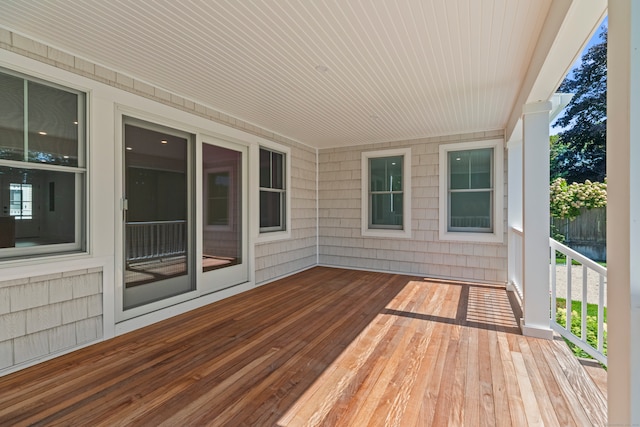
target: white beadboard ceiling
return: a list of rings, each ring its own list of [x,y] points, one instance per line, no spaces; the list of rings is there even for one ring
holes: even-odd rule
[[[1,0],[0,5],[0,26],[105,66],[273,132],[319,148],[408,139],[505,128],[514,106],[552,0],[337,0],[331,1],[167,0]]]

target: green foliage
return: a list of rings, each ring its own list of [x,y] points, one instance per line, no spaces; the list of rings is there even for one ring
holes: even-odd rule
[[[597,348],[597,342],[598,322],[597,318],[598,304],[587,304],[587,343],[594,348]],[[581,335],[581,311],[582,305],[580,301],[572,301],[571,312],[571,332],[579,338]],[[566,328],[566,300],[561,298],[557,298],[556,303],[556,322]],[[574,354],[578,357],[585,358],[592,358],[588,354],[578,347],[568,341],[569,346]],[[603,332],[603,354],[607,355],[607,333],[606,329],[607,315],[607,309],[605,306],[604,311],[604,316],[605,329]]]
[[[558,92],[574,94],[565,111],[556,121],[553,126],[563,128],[556,139],[551,140],[551,178],[563,177],[570,182],[603,181],[606,174],[606,125],[607,121],[606,108],[607,82],[607,29],[601,34],[602,42],[594,45],[583,55],[580,65],[560,85]]]
[[[559,135],[550,135],[550,174],[551,182],[557,178],[564,177],[567,175],[568,162],[566,159],[570,157],[569,149],[566,144],[561,141]]]
[[[564,243],[566,239],[566,236],[559,232],[558,228],[552,223],[550,225],[550,236],[555,240],[561,243]],[[556,257],[564,257],[564,255],[559,252],[556,251]]]
[[[562,178],[557,178],[552,183],[550,187],[550,208],[551,216],[564,219],[573,219],[580,215],[580,208],[592,209],[606,206],[607,198],[607,186],[606,179],[602,182],[592,182],[588,180],[583,184],[577,183],[567,184],[566,180]]]

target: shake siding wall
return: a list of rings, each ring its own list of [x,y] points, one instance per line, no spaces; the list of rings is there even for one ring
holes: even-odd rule
[[[443,144],[503,138],[503,131],[492,131],[435,138],[430,138],[362,146],[319,150],[319,264],[353,268],[409,273],[434,277],[453,278],[496,283],[506,283],[507,248],[506,229],[506,196],[503,205],[505,222],[503,243],[474,243],[439,241],[439,146]],[[412,179],[412,239],[394,238],[363,237],[361,231],[361,152],[411,147]],[[507,170],[505,157],[504,182],[506,195]]]
[[[261,137],[291,147],[291,196],[292,233],[291,239],[280,241],[263,243],[256,245],[256,283],[262,283],[316,264],[316,205],[315,201],[316,185],[316,150],[304,145],[191,101],[125,75],[66,53],[19,35],[0,28],[0,49],[5,49],[71,72],[121,89],[158,102]],[[248,214],[255,215],[256,211]]]
[[[103,321],[102,306],[114,306],[113,298],[118,298],[113,277],[120,273],[114,270],[104,275],[108,280],[103,283],[102,273],[89,269],[80,271],[77,266],[83,261],[72,262],[76,266],[53,276],[42,276],[43,272],[57,268],[60,262],[43,256],[36,267],[11,263],[12,281],[3,281],[3,265],[0,261],[0,374],[17,366],[26,366],[41,358],[70,350],[88,342],[114,336],[113,313],[106,313]],[[317,260],[316,167],[316,151],[312,148],[255,126],[115,71],[82,59],[22,36],[0,28],[0,50],[5,50],[130,93],[277,143],[291,147],[291,181],[288,189],[291,193],[291,239],[260,243],[255,246],[255,284],[263,283],[314,265]],[[102,137],[103,133],[96,133],[93,140],[88,140],[91,166],[89,176],[102,177],[101,188],[105,187],[104,179],[115,180],[113,158],[96,158],[96,146],[108,152],[117,143],[112,137]],[[96,230],[112,227],[113,219],[105,219],[115,209],[108,200],[113,198],[96,189],[99,179],[90,180],[89,197],[89,212],[100,217],[102,221],[89,220],[90,236],[98,234]],[[117,254],[113,239],[94,239],[91,243],[93,256],[114,259]],[[120,100],[116,97],[99,99],[94,96],[90,109],[102,108],[106,113],[102,120],[114,121],[109,114]],[[257,206],[251,206],[250,217],[258,215]],[[93,257],[88,257],[87,264],[95,264]],[[113,127],[114,123],[104,123],[100,126]],[[73,82],[73,75],[63,79]],[[46,77],[40,72],[37,77]]]
[[[0,350],[0,372],[5,369],[59,352],[86,343],[100,339],[103,335],[102,268],[94,268],[0,282]]]

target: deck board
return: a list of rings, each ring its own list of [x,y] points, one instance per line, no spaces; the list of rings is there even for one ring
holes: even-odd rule
[[[560,340],[547,341],[520,336],[513,301],[503,287],[380,273],[317,267],[273,283],[0,378],[0,425],[191,425],[358,426],[597,425],[606,424],[606,371],[588,374]]]

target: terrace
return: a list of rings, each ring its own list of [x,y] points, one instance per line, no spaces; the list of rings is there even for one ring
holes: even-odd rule
[[[515,294],[497,286],[428,279],[421,277],[317,267],[290,277],[7,376],[0,380],[0,425],[38,425],[61,424],[86,425],[343,425],[419,426],[430,425],[579,425],[606,425],[606,376],[600,368],[589,374],[560,339],[547,340],[522,336],[518,326],[519,306]]]
[[[0,225],[0,424],[298,424],[633,425],[640,420],[640,272],[639,182],[640,96],[635,79],[640,62],[640,11],[633,0],[288,1],[265,2],[138,0],[106,5],[99,0],[35,1],[4,0],[0,10],[0,199],[6,207]],[[609,16],[607,270],[548,240],[549,117],[559,108],[553,93],[605,16]],[[557,323],[549,306],[551,301],[591,297],[598,301],[598,343],[588,347],[584,335]],[[608,365],[608,372],[579,365],[558,333]],[[569,267],[548,267],[556,252],[563,252]],[[587,310],[572,315],[584,325]],[[599,284],[595,293],[586,287],[591,279]]]

